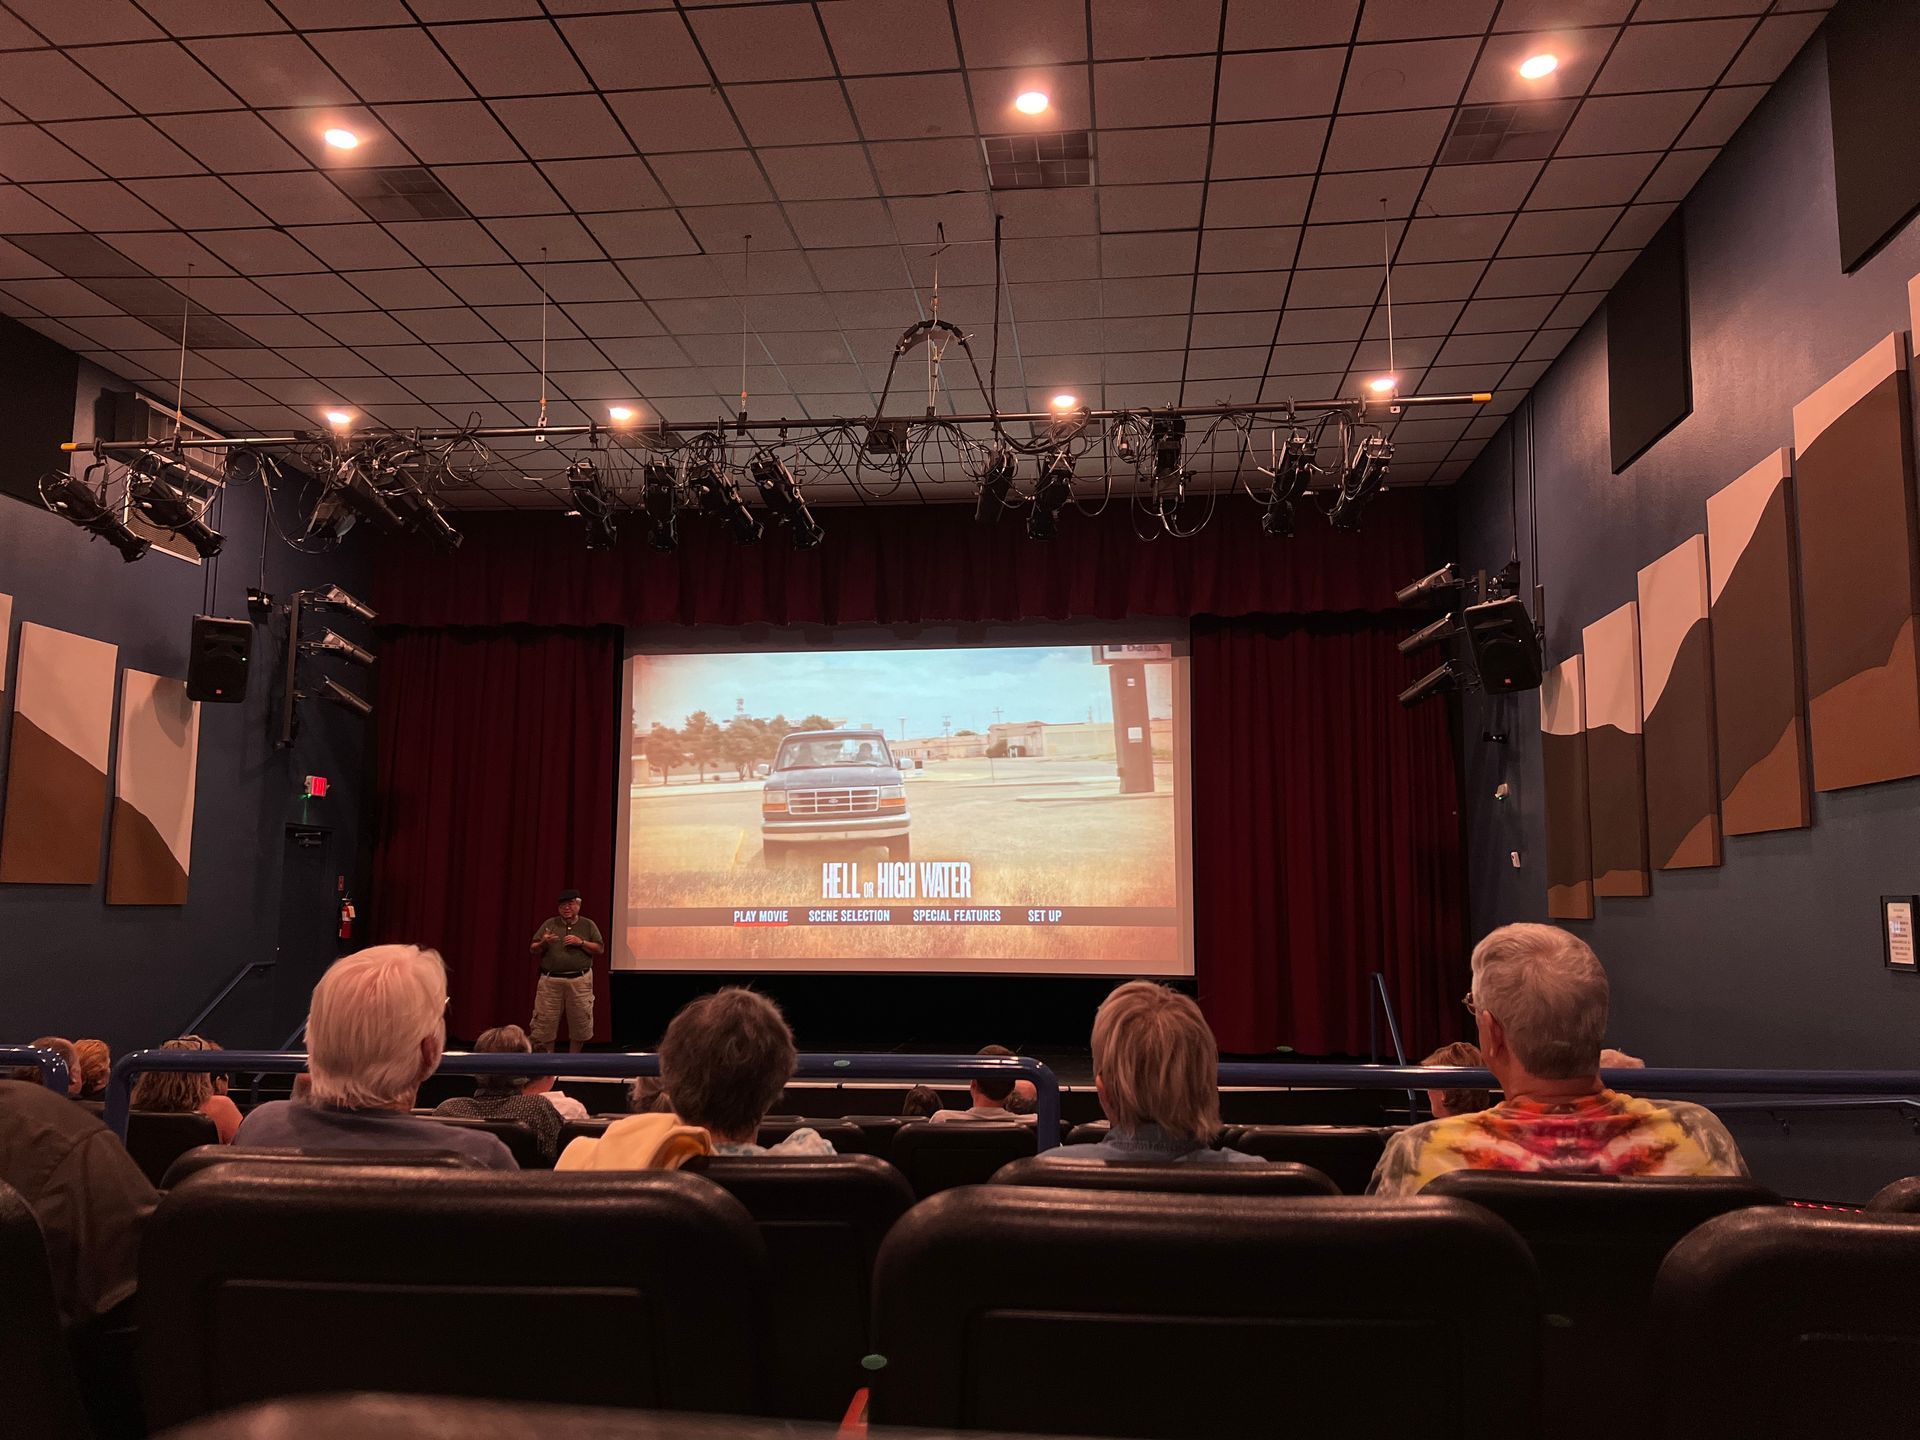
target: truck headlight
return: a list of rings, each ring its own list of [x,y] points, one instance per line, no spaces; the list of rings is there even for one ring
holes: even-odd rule
[[[904,784],[879,786],[879,802],[882,809],[892,808],[904,809],[906,804]]]
[[[776,790],[768,790],[763,792],[762,807],[763,813],[772,812],[785,812],[788,808],[787,796],[784,791]]]

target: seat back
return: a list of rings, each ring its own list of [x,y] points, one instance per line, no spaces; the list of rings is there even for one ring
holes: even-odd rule
[[[845,1121],[862,1132],[864,1153],[886,1159],[890,1158],[892,1142],[895,1135],[908,1119],[899,1115],[861,1115],[844,1116]]]
[[[838,1119],[818,1119],[789,1115],[769,1115],[763,1118],[755,1140],[761,1147],[770,1147],[785,1139],[799,1128],[812,1128],[831,1144],[839,1154],[865,1153],[865,1137],[860,1128]]]
[[[771,1320],[770,1411],[787,1418],[829,1421],[841,1418],[853,1393],[867,1382],[860,1362],[869,1351],[871,1277],[879,1246],[892,1226],[915,1202],[906,1180],[889,1163],[864,1154],[829,1157],[718,1156],[695,1159],[687,1166],[739,1199],[758,1225],[768,1256],[768,1291]]]
[[[1224,1142],[1226,1146],[1267,1160],[1291,1162],[1310,1166],[1329,1176],[1344,1194],[1363,1195],[1393,1131],[1382,1127],[1285,1125],[1257,1125],[1231,1128]]]
[[[485,1132],[494,1135],[508,1149],[520,1169],[538,1169],[551,1168],[553,1161],[541,1152],[537,1141],[530,1128],[522,1122],[494,1117],[466,1117],[415,1111],[417,1117],[448,1125]]]
[[[474,1158],[454,1152],[442,1151],[411,1152],[387,1150],[312,1152],[293,1148],[249,1147],[218,1144],[198,1147],[183,1154],[168,1168],[162,1188],[170,1188],[202,1170],[226,1163],[242,1161],[273,1164],[402,1166],[473,1170],[485,1168]]]
[[[1920,1176],[1910,1176],[1890,1183],[1875,1194],[1865,1207],[1869,1212],[1882,1213],[1920,1213]]]
[[[186,1152],[199,1146],[219,1144],[218,1130],[211,1118],[199,1112],[134,1111],[129,1114],[126,1142],[128,1152],[153,1185],[159,1186],[173,1162]]]
[[[876,1424],[1128,1437],[1269,1437],[1275,1434],[1491,1440],[1535,1434],[1539,1311],[1533,1263],[1520,1239],[1498,1218],[1459,1201],[1107,1193],[996,1184],[953,1191],[920,1204],[897,1224],[883,1246],[875,1281],[875,1346],[888,1362],[875,1378],[872,1417]],[[1498,1356],[1499,1385],[1466,1383]]]
[[[765,1250],[741,1204],[706,1179],[677,1172],[622,1174],[481,1171],[243,1163],[204,1169],[168,1192],[150,1220],[141,1248],[141,1371],[150,1420],[158,1427],[246,1401],[341,1388],[514,1399],[551,1399],[559,1392],[580,1403],[750,1413],[761,1403]]]
[[[1036,1153],[1035,1126],[1015,1123],[915,1121],[904,1125],[895,1133],[889,1157],[922,1199],[957,1186],[986,1184],[1006,1162]]]
[[[1660,1271],[1654,1296],[1652,1342],[1658,1354],[1684,1358],[1685,1382],[1668,1387],[1659,1404],[1667,1436],[1703,1440],[1764,1440],[1768,1437],[1845,1436],[1849,1440],[1889,1440],[1914,1434],[1913,1404],[1920,1380],[1920,1218],[1902,1214],[1837,1215],[1779,1206],[1743,1210],[1708,1221],[1676,1245]]]
[[[17,1191],[0,1181],[0,1418],[0,1430],[21,1440],[70,1440],[89,1431],[63,1327],[42,1232],[32,1209]]]
[[[1256,1165],[1231,1163],[1121,1162],[1101,1160],[1073,1160],[1065,1150],[1013,1160],[994,1174],[992,1183],[1084,1190],[1144,1190],[1192,1194],[1268,1196],[1334,1195],[1340,1192],[1327,1176],[1307,1166],[1280,1162]]]

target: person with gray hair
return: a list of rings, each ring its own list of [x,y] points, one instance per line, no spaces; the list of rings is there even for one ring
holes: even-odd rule
[[[558,1153],[562,1122],[560,1114],[545,1098],[555,1084],[554,1076],[488,1075],[477,1078],[474,1096],[449,1098],[435,1107],[434,1114],[459,1118],[487,1119],[519,1122],[529,1130],[544,1159],[552,1161]],[[474,1053],[532,1054],[533,1047],[525,1031],[518,1025],[505,1025],[486,1030],[474,1041]]]
[[[1634,1098],[1606,1088],[1600,1078],[1602,1043],[1608,1022],[1609,986],[1599,959],[1584,941],[1560,928],[1537,924],[1514,924],[1497,929],[1482,940],[1471,955],[1472,988],[1464,1002],[1475,1018],[1480,1052],[1503,1092],[1503,1103],[1475,1113],[1449,1116],[1404,1129],[1390,1141],[1369,1185],[1369,1193],[1386,1196],[1413,1195],[1439,1174],[1458,1169],[1630,1176],[1746,1175],[1746,1167],[1732,1136],[1711,1112],[1695,1104]]]
[[[518,1169],[508,1149],[494,1135],[411,1115],[419,1085],[438,1068],[444,1049],[448,977],[438,952],[410,945],[383,945],[356,952],[333,963],[314,988],[307,1028],[309,1093],[305,1100],[270,1102],[250,1112],[236,1136],[236,1145],[327,1152],[369,1150],[440,1151],[464,1154],[492,1169]]]

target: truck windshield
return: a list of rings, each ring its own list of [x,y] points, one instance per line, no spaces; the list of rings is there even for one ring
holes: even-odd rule
[[[808,739],[789,739],[782,744],[775,766],[777,771],[832,767],[859,766],[891,769],[893,762],[883,739],[876,736],[845,736]]]

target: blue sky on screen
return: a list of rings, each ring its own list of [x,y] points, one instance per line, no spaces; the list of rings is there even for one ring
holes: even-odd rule
[[[949,718],[953,729],[984,732],[994,720],[1061,723],[1112,718],[1107,671],[1092,661],[1090,645],[1073,646],[652,656],[637,657],[633,702],[636,727],[644,731],[656,721],[679,727],[691,712],[704,709],[715,721],[725,724],[743,698],[747,714],[768,718],[780,713],[794,721],[815,712],[851,725],[876,726],[893,739],[910,736],[938,735]]]

